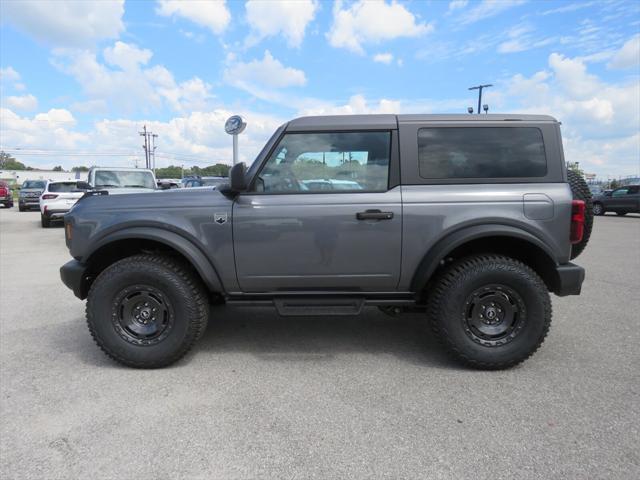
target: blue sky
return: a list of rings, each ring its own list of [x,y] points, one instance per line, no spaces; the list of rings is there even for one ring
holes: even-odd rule
[[[222,131],[225,118],[233,113],[242,113],[250,124],[241,138],[242,159],[250,162],[264,141],[279,124],[293,117],[308,114],[465,112],[478,98],[466,88],[479,83],[494,83],[484,97],[492,112],[550,113],[562,121],[567,158],[604,177],[640,173],[640,3],[625,1],[396,1],[237,1],[229,2],[147,1],[2,1],[0,34],[1,98],[0,146],[26,163],[41,167],[104,164],[130,165],[143,157],[138,132],[144,124],[158,134],[158,165],[230,163],[230,138]]]

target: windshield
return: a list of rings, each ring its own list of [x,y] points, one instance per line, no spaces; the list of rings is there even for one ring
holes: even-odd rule
[[[43,181],[25,181],[22,186],[22,188],[27,189],[44,189],[45,187],[45,182]]]
[[[148,171],[128,171],[106,170],[100,170],[95,172],[95,188],[144,188],[155,189],[155,185],[152,173]]]
[[[60,182],[58,183],[50,183],[48,187],[48,192],[72,192],[77,190],[76,182]]]

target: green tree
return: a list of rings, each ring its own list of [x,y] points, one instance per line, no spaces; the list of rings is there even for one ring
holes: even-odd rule
[[[88,172],[89,170],[89,168],[85,166],[75,166],[70,170],[73,172]]]
[[[619,187],[620,186],[618,181],[616,179],[612,179],[609,186],[610,189],[615,189]]]
[[[177,166],[171,165],[164,168],[160,168],[156,169],[156,178],[182,178],[182,166]]]
[[[60,172],[64,171],[63,170],[63,167],[59,165],[54,167],[53,166],[53,171]]]
[[[0,168],[8,170],[31,170],[31,168],[26,166],[22,163],[18,161],[13,157],[9,154],[3,151],[0,151]]]

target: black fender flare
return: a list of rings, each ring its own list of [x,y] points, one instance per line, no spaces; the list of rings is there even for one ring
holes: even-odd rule
[[[411,291],[416,292],[422,291],[437,268],[447,255],[460,246],[466,243],[477,239],[489,237],[507,237],[516,238],[528,242],[542,250],[549,258],[549,260],[555,264],[554,256],[550,247],[537,237],[523,229],[509,225],[499,224],[484,224],[464,227],[448,234],[437,241],[426,253],[414,273],[411,283]]]
[[[91,250],[85,255],[86,263],[90,263],[93,255],[102,248],[113,242],[130,239],[142,239],[155,241],[163,244],[175,250],[187,259],[196,270],[209,290],[213,292],[224,293],[223,285],[217,272],[214,266],[201,249],[188,239],[174,232],[153,227],[129,227],[111,232],[103,237],[93,245]]]

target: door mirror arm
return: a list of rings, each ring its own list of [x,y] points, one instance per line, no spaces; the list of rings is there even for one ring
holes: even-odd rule
[[[229,183],[223,184],[218,188],[220,192],[226,196],[234,198],[240,193],[247,189],[246,172],[246,166],[244,162],[240,162],[232,167],[229,173]]]

